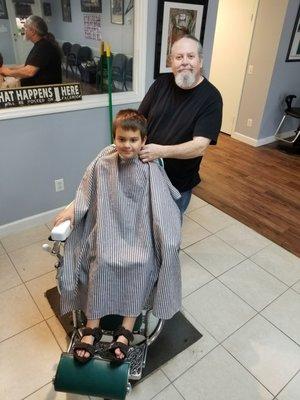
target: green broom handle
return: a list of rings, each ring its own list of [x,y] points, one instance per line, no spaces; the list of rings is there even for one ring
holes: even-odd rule
[[[113,143],[113,134],[112,130],[113,122],[112,101],[112,80],[111,61],[111,54],[109,50],[106,53],[107,61],[108,81],[108,88],[109,108],[109,115],[110,129],[111,139],[111,143]]]

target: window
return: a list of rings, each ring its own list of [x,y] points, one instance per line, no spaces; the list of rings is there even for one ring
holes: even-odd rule
[[[50,32],[54,34],[57,41],[62,49],[64,43],[79,44],[81,48],[86,47],[91,54],[88,59],[71,66],[72,58],[67,59],[67,50],[63,57],[63,81],[80,81],[82,86],[83,100],[78,102],[44,105],[4,110],[0,111],[0,119],[14,118],[16,117],[68,111],[79,109],[107,106],[108,102],[107,90],[106,59],[100,53],[100,43],[105,41],[111,44],[113,70],[112,75],[113,104],[122,104],[140,101],[145,92],[145,59],[148,0],[140,0],[133,3],[132,0],[121,0],[123,7],[122,19],[115,19],[116,23],[112,23],[111,12],[111,0],[103,0],[98,2],[98,8],[93,4],[94,9],[88,9],[90,1],[68,2],[67,7],[62,0],[49,0],[45,6],[45,2],[35,0],[34,4],[30,4],[33,12],[42,16],[47,23]],[[10,21],[0,20],[4,25],[7,21],[7,30],[11,32],[14,39],[18,38],[28,45],[22,38],[22,15],[16,16],[13,0],[7,0],[7,5]],[[25,55],[17,51],[20,45],[16,40],[12,40],[15,46],[10,46],[14,51],[14,55],[10,54],[11,64],[21,62],[20,57]],[[63,13],[68,14],[68,18],[71,22],[63,21]],[[101,6],[101,13],[93,11],[98,11]],[[19,25],[19,30],[17,30],[17,21]]]

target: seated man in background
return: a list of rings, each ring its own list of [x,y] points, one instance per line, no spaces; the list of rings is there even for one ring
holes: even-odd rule
[[[0,66],[0,75],[19,78],[21,82],[21,86],[28,86],[52,84],[62,83],[61,58],[61,52],[58,44],[52,34],[48,32],[48,28],[46,23],[41,17],[32,15],[33,16],[28,17],[24,25],[25,31],[25,36],[26,40],[30,40],[34,45],[27,58],[24,65],[13,67]]]

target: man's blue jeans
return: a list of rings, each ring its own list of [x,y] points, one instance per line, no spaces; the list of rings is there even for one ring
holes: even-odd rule
[[[182,216],[186,210],[189,204],[191,198],[192,192],[192,190],[190,190],[180,193],[181,194],[181,198],[178,200],[176,202],[178,206]]]

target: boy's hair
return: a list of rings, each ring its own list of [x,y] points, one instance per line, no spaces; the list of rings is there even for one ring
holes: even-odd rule
[[[130,130],[134,131],[139,131],[141,136],[142,141],[146,137],[147,133],[147,121],[145,117],[140,113],[136,110],[132,109],[125,109],[119,111],[116,115],[115,119],[113,123],[113,136],[115,139],[116,129],[120,128],[126,131]]]

